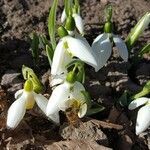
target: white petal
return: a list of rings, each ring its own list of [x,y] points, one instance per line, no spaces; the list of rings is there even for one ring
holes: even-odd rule
[[[65,102],[68,98],[70,90],[69,85],[68,86],[65,82],[64,84],[62,84],[58,86],[54,89],[50,98],[48,102],[47,108],[46,111],[47,116],[48,116],[57,112],[60,110],[59,105],[61,103]]]
[[[79,34],[77,33],[75,33],[75,38],[79,39],[86,43],[86,44],[90,46],[87,40],[85,39],[87,38],[85,38]]]
[[[137,117],[136,126],[136,133],[137,135],[141,133],[147,129],[150,125],[150,105],[145,105],[145,106],[139,109]]]
[[[101,34],[96,37],[93,42],[92,45],[93,47],[93,44],[97,43],[96,42],[100,43],[108,37],[107,34],[103,33],[105,34]]]
[[[64,47],[64,42],[65,41],[61,40],[56,47],[53,58],[51,69],[51,74],[54,75],[59,75],[64,72],[66,71],[65,66],[70,62],[72,58],[71,57],[67,52]]]
[[[59,41],[58,45],[56,47],[53,58],[51,69],[51,73],[52,75],[56,75],[58,73],[59,75],[62,71],[62,70],[61,66],[63,61],[65,51],[63,47],[63,41]]]
[[[79,118],[81,118],[85,116],[87,112],[87,104],[85,102],[80,108],[78,114]]]
[[[7,126],[10,128],[16,128],[20,122],[23,118],[25,114],[25,100],[23,96],[20,97],[20,98],[13,103],[10,107],[8,111],[7,120]]]
[[[17,91],[14,96],[15,98],[16,99],[17,99],[22,95],[23,91],[23,89],[21,89]]]
[[[113,36],[113,40],[118,50],[119,54],[125,62],[126,61],[128,60],[128,50],[126,45],[122,39],[115,35]]]
[[[149,99],[145,97],[140,97],[142,98],[139,98],[135,100],[134,100],[129,104],[128,109],[132,110],[138,107],[147,103]]]
[[[60,74],[62,75],[57,75],[53,77],[50,83],[51,87],[55,86],[64,82],[66,77],[66,74]]]
[[[94,40],[94,41],[92,45],[92,48],[95,53],[96,53],[97,57],[98,66],[97,69],[96,67],[97,71],[103,67],[104,66],[111,55],[112,49],[112,43],[110,42],[109,35],[107,34],[103,34],[99,36]]]
[[[79,14],[73,14],[73,15],[75,22],[76,26],[78,30],[81,34],[84,34],[84,27],[83,20]]]
[[[97,67],[96,56],[89,45],[83,41],[79,39],[74,38],[69,36],[65,37],[64,40],[66,40],[68,44],[70,52],[74,55],[72,56],[75,56],[79,58],[86,63],[94,67],[94,68]]]
[[[71,94],[70,95],[71,99],[79,100],[84,101],[85,99],[84,95],[80,92],[85,91],[85,89],[83,85],[79,82],[75,82],[74,85],[73,89],[71,90]]]
[[[55,113],[50,115],[47,117],[55,123],[58,124],[60,124],[59,112],[57,112]]]
[[[44,113],[45,115],[46,113],[46,108],[48,103],[48,99],[43,96],[42,94],[38,94],[34,93],[34,97],[36,102],[38,106]]]
[[[65,23],[63,22],[65,21],[67,16],[66,15],[65,9],[64,9],[61,16],[61,23]]]

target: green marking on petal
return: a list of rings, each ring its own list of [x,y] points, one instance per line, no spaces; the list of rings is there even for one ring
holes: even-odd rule
[[[26,92],[30,92],[33,91],[33,85],[31,80],[27,80],[24,85],[24,89]]]

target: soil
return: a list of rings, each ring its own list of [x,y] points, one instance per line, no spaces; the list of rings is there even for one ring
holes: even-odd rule
[[[114,49],[113,55],[108,62],[99,72],[95,73],[91,67],[86,66],[86,71],[87,75],[85,84],[86,88],[90,93],[93,100],[104,106],[107,109],[97,114],[83,119],[78,127],[74,127],[70,125],[62,120],[60,126],[56,126],[51,122],[36,108],[33,110],[27,112],[24,119],[15,130],[6,129],[5,123],[7,114],[8,107],[14,102],[14,93],[19,89],[21,89],[24,81],[20,72],[23,64],[33,68],[46,87],[45,93],[50,97],[51,90],[48,85],[49,85],[50,68],[46,57],[41,54],[39,63],[36,66],[33,61],[30,49],[30,41],[29,36],[31,32],[43,33],[48,36],[47,27],[47,20],[49,11],[52,1],[50,0],[1,0],[0,3],[0,149],[21,149],[28,150],[33,149],[37,150],[52,149],[60,150],[83,149],[92,149],[96,150],[100,149],[133,150],[146,150],[150,148],[150,134],[149,129],[144,132],[140,136],[136,136],[134,131],[136,115],[137,112],[131,111],[118,105],[117,100],[125,90],[129,90],[133,93],[139,91],[142,87],[150,78],[150,70],[149,55],[145,55],[143,59],[140,60],[136,66],[129,70],[128,69],[132,62],[132,58],[145,44],[150,42],[150,29],[149,27],[139,39],[134,48],[130,59],[128,63],[121,60],[116,54]],[[103,32],[104,14],[104,8],[107,3],[111,3],[113,6],[113,12],[114,32],[125,39],[130,30],[145,12],[149,11],[150,5],[150,0],[81,0],[81,14],[85,22],[85,36],[91,45],[93,39],[99,34]],[[63,9],[63,2],[60,0],[57,16],[60,23],[60,16]]]

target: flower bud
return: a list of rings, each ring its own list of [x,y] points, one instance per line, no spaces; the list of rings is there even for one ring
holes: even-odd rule
[[[63,37],[67,36],[68,34],[67,30],[62,26],[60,26],[57,31],[59,36],[62,38]]]
[[[75,71],[71,71],[67,74],[66,81],[72,84],[73,83],[76,81],[76,76],[74,72]]]
[[[111,22],[106,22],[104,26],[104,32],[107,33],[111,33],[113,28],[113,26]]]
[[[65,27],[67,30],[72,31],[75,29],[75,21],[73,17],[71,16],[69,16],[66,21]]]
[[[148,11],[139,21],[131,31],[126,40],[126,43],[129,49],[131,49],[135,43],[138,39],[139,37],[148,26],[150,22],[150,14]]]

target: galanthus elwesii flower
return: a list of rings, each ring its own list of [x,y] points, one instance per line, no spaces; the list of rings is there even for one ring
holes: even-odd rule
[[[137,98],[137,99],[132,101],[129,105],[128,107],[131,111],[132,110],[140,106],[142,106],[140,109],[139,110],[137,115],[136,124],[136,134],[138,135],[147,129],[150,125],[150,99],[145,97],[140,97],[142,98]],[[141,105],[145,105],[143,106]]]
[[[66,81],[64,83],[56,87],[53,91],[48,103],[46,111],[47,116],[55,114],[59,112],[60,110],[65,111],[67,108],[74,107],[76,108],[78,117],[81,118],[86,114],[87,110],[87,106],[86,99],[82,93],[85,89],[81,83],[76,81],[76,82],[72,84]]]
[[[74,17],[76,28],[78,29],[79,33],[83,35],[84,33],[84,25],[83,20],[80,14],[75,12],[72,14],[73,19]],[[61,20],[62,23],[66,20],[67,16],[65,12],[65,8],[62,13]]]
[[[8,111],[7,120],[7,127],[10,128],[16,128],[20,122],[23,118],[25,114],[26,110],[32,109],[34,106],[35,102],[44,113],[46,113],[46,108],[48,101],[43,95],[35,93],[33,90],[33,85],[31,80],[28,80],[25,82],[24,89],[18,90],[15,94],[15,98],[17,99],[10,107]],[[50,119],[57,123],[60,121],[55,119],[55,114],[52,115],[48,117],[50,118]]]
[[[128,59],[128,50],[126,45],[122,39],[116,35],[109,33],[105,33],[101,34],[93,41],[92,46],[93,51],[95,52],[97,56],[98,68],[97,68],[98,70],[102,68],[104,66],[111,55],[112,51],[112,45],[113,47],[112,41],[113,41],[115,45],[118,50],[119,55],[121,56],[124,61],[127,61]]]
[[[76,57],[80,59],[84,62],[90,65],[96,69],[97,67],[96,55],[95,54],[92,50],[89,44],[86,42],[78,38],[76,38],[69,36],[64,36],[59,42],[56,47],[53,58],[51,69],[51,74],[54,75],[59,75],[63,73],[66,73],[66,65],[70,63],[73,59],[73,57]]]

